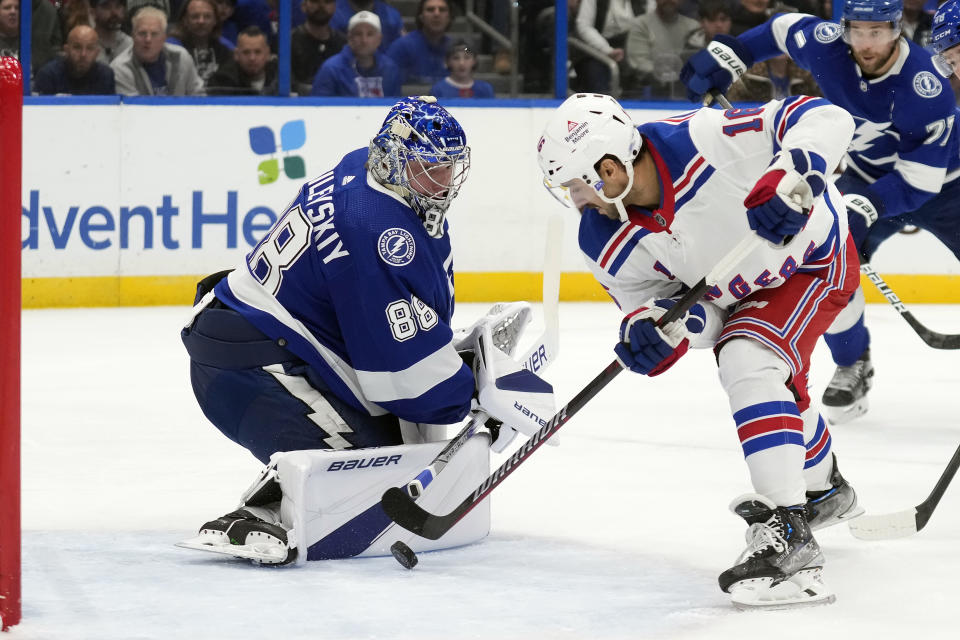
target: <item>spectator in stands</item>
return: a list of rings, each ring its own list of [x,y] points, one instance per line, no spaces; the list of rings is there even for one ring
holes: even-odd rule
[[[277,61],[272,58],[266,34],[254,24],[239,33],[232,60],[220,67],[208,83],[207,91],[208,95],[276,95],[278,87],[277,78]]]
[[[313,81],[311,96],[344,96],[367,97],[400,96],[401,86],[399,69],[389,58],[378,50],[382,38],[380,18],[370,11],[360,11],[352,16],[348,23],[347,39],[348,45],[340,52],[324,62]]]
[[[475,80],[473,76],[477,63],[475,54],[469,47],[465,41],[460,40],[450,46],[446,55],[446,65],[450,74],[445,78],[435,83],[431,89],[431,95],[441,98],[491,98],[495,97],[493,87],[487,82],[480,80]]]
[[[901,24],[902,31],[905,37],[924,47],[929,46],[932,27],[932,15],[924,11],[925,0],[903,0],[903,8]]]
[[[576,24],[575,33],[577,37],[621,66],[622,71],[625,58],[625,47],[630,28],[636,18],[644,13],[647,0],[581,0],[574,21],[574,14],[569,12],[568,19]],[[589,92],[610,93],[610,71],[608,66],[593,58],[587,57],[578,66],[579,90]]]
[[[115,93],[114,74],[110,67],[97,61],[99,48],[97,32],[89,26],[81,24],[73,27],[68,34],[64,48],[64,56],[55,58],[42,67],[38,72],[35,79],[35,91],[42,95],[70,94],[75,95],[109,95]]]
[[[165,13],[154,7],[141,7],[131,19],[133,44],[131,48],[117,57],[110,65],[114,72],[118,93],[126,95],[165,95],[178,96],[203,94],[203,82],[197,73],[191,56],[183,47],[166,42],[167,23]]]
[[[293,29],[291,36],[291,73],[296,91],[302,95],[309,94],[312,81],[323,62],[341,51],[346,44],[346,36],[331,28],[330,22],[335,10],[336,0],[302,0],[301,7],[306,19],[304,23]]]
[[[32,0],[31,55],[31,67],[35,71],[53,58],[60,49],[63,41],[57,11],[48,0]],[[20,10],[20,0],[0,0],[0,54],[20,58],[19,26]]]
[[[220,39],[215,0],[187,0],[182,6],[178,22],[169,31],[167,41],[184,47],[190,54],[200,77],[206,83],[220,67],[232,58],[233,43]]]
[[[168,21],[171,15],[170,8],[170,4],[169,0],[127,0],[127,7],[128,15],[131,20],[142,8],[149,7],[153,7],[158,9],[163,12]]]
[[[822,96],[822,92],[810,73],[796,66],[788,56],[781,55],[756,64],[749,68],[740,79],[731,86],[727,93],[728,100],[735,101],[764,103],[772,100],[779,100],[794,95]]]
[[[731,15],[732,24],[730,35],[737,36],[746,31],[765,22],[772,16],[777,13],[797,12],[798,0],[792,0],[787,4],[778,0],[740,0],[732,6]],[[811,6],[808,11],[804,9],[804,13],[811,13],[815,10]]]
[[[221,36],[235,45],[239,31],[236,21],[233,18],[235,11],[237,0],[215,0],[217,9],[217,20],[221,27]]]
[[[425,83],[432,84],[444,78],[446,71],[445,59],[447,51],[452,43],[447,33],[452,20],[450,0],[419,0],[416,17],[416,29],[410,33],[397,39],[387,50],[387,56],[396,63],[400,70],[402,83]]]
[[[0,55],[14,57],[19,57],[19,4],[20,0],[0,0]]]
[[[403,19],[399,11],[393,7],[380,0],[336,0],[336,10],[330,24],[333,29],[346,33],[349,21],[353,15],[359,11],[368,11],[377,15],[380,20],[382,38],[380,51],[385,53],[391,44],[403,34]]]
[[[684,43],[684,50],[682,54],[684,61],[692,55],[706,46],[717,34],[729,34],[732,26],[729,3],[725,0],[704,0],[699,4],[698,13],[700,27],[689,34]]]
[[[633,22],[627,40],[628,64],[636,75],[633,81],[633,85],[651,85],[653,95],[673,97],[673,89],[679,78],[684,44],[691,33],[701,27],[697,21],[679,13],[679,0],[656,0],[656,7],[653,12],[642,15]]]
[[[59,4],[58,12],[61,28],[63,34],[69,34],[73,27],[79,24],[85,24],[89,26],[93,26],[92,10],[90,0],[62,0]]]
[[[520,54],[519,59],[523,76],[523,88],[525,92],[534,93],[553,92],[554,57],[555,5],[553,0],[531,0],[520,5]],[[575,91],[588,91],[581,79],[589,74],[584,72],[585,55],[578,48],[570,47],[568,51],[568,59],[576,75],[570,74],[570,88]],[[576,34],[575,18],[579,7],[579,0],[567,0],[568,25],[568,35],[572,37]]]
[[[121,30],[126,19],[126,0],[91,0],[95,28],[99,37],[100,49],[98,61],[109,64],[120,54],[132,47],[132,38]]]

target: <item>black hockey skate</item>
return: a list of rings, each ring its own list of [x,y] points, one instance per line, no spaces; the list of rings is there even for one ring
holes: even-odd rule
[[[865,414],[868,409],[867,393],[872,386],[874,370],[870,357],[870,350],[866,349],[857,361],[849,367],[838,366],[822,397],[824,412],[830,423],[839,424],[847,422]]]
[[[261,514],[269,517],[270,509],[246,506],[202,525],[197,536],[176,545],[181,547],[223,554],[248,559],[261,564],[284,565],[296,561],[297,553],[295,542],[289,539],[288,531],[278,523],[274,524],[256,514]]]
[[[749,524],[746,534],[747,547],[734,566],[720,575],[719,584],[723,591],[730,593],[734,606],[740,609],[771,608],[785,608],[813,604],[825,604],[835,601],[835,596],[821,581],[823,556],[807,522],[804,506],[778,507],[764,497],[756,494],[747,494],[734,501],[730,508]]]
[[[842,476],[839,471],[835,454],[831,454],[833,458],[833,466],[830,478],[832,486],[829,490],[806,493],[807,501],[805,505],[807,520],[811,529],[815,531],[838,523],[858,517],[864,513],[864,509],[858,505],[856,491]]]

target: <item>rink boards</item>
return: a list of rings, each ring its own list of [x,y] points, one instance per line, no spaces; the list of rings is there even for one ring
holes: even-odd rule
[[[365,145],[384,117],[387,103],[342,106],[304,101],[238,101],[234,104],[93,101],[89,104],[59,104],[35,100],[25,106],[22,202],[23,298],[24,307],[186,304],[192,300],[195,281],[203,275],[239,264],[293,197],[302,183],[332,167],[344,153]],[[450,214],[459,301],[539,299],[543,236],[548,213],[560,210],[566,222],[561,298],[565,300],[603,299],[605,295],[586,270],[576,245],[576,215],[563,209],[543,188],[536,160],[536,141],[553,106],[547,101],[512,107],[450,106],[466,130],[472,150],[471,174]],[[951,254],[926,232],[895,236],[878,252],[873,265],[901,297],[910,302],[960,303],[960,268]],[[630,110],[637,122],[662,118],[687,109],[686,105],[658,109]],[[873,302],[883,300],[869,287]]]

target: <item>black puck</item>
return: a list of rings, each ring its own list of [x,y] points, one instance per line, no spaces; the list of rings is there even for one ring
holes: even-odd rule
[[[415,553],[411,548],[401,541],[396,541],[390,548],[391,552],[398,562],[404,567],[409,570],[414,568],[418,564],[418,559]]]

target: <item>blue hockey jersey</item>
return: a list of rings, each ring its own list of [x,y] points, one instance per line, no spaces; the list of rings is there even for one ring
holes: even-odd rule
[[[955,128],[956,110],[952,89],[932,65],[930,54],[915,43],[900,39],[898,59],[887,73],[875,78],[864,78],[841,35],[841,26],[806,14],[780,14],[765,23],[741,34],[738,38],[759,61],[785,53],[801,67],[811,72],[827,99],[848,111],[854,118],[857,128],[846,157],[848,169],[870,185],[870,198],[883,216],[891,216],[914,210],[939,192],[945,181],[955,179],[960,166],[958,139]]]
[[[304,185],[290,205],[259,244],[246,257],[244,263],[214,288],[217,297],[272,339],[285,341],[285,347],[311,365],[338,397],[373,416],[390,413],[411,422],[441,424],[459,422],[468,412],[475,385],[473,375],[454,349],[450,324],[454,309],[453,265],[449,237],[430,238],[417,215],[400,196],[377,183],[364,167],[369,152],[361,148],[345,156],[336,167]]]

